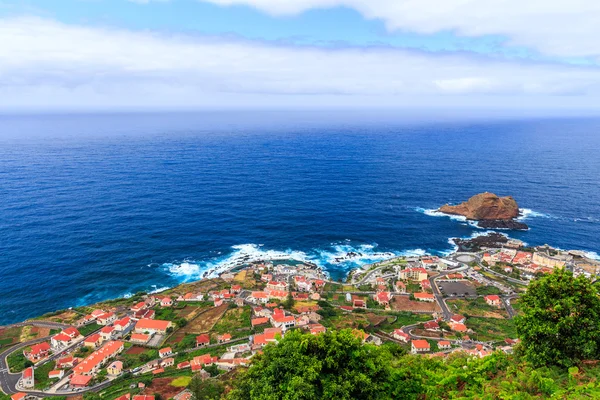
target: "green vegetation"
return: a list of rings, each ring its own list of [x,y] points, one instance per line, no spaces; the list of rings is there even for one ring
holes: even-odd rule
[[[236,307],[229,309],[217,323],[213,326],[212,331],[218,334],[229,333],[235,338],[251,335],[251,322],[252,310],[250,306],[245,306],[243,307]],[[194,344],[195,342],[195,335],[194,337]]]
[[[499,307],[491,306],[486,302],[484,298],[480,297],[472,300],[455,299],[446,301],[449,308],[454,312],[468,317],[472,316],[485,317],[509,317],[504,307]]]
[[[159,308],[155,310],[156,314],[155,315],[155,319],[171,321],[181,328],[187,324],[187,320],[179,315],[176,308],[168,307],[163,308]],[[179,308],[183,309],[185,307],[185,303]]]
[[[500,295],[502,291],[498,288],[494,286],[488,285],[490,286],[481,286],[476,288],[476,291],[478,295]]]
[[[40,367],[35,369],[35,381],[34,388],[43,390],[50,387],[50,386],[58,381],[58,379],[50,379],[48,376],[49,372],[53,371],[55,366],[55,362],[48,362]]]
[[[192,400],[211,400],[220,399],[225,389],[224,385],[219,381],[212,378],[204,380],[198,375],[195,375],[192,379],[188,388],[192,394]]]
[[[192,379],[192,377],[188,376],[182,376],[175,379],[171,382],[171,385],[177,387],[187,387],[190,383]]]
[[[374,346],[363,346],[361,340],[355,337],[350,330],[343,330],[338,332],[334,331],[315,336],[294,331],[289,332],[277,346],[267,346],[262,355],[255,356],[252,366],[235,383],[235,388],[228,396],[232,399],[388,399],[390,394],[386,388],[391,381],[388,352]],[[393,390],[397,393],[402,393],[407,385],[399,381],[399,385]]]
[[[471,335],[472,338],[482,341],[502,341],[507,338],[513,338],[517,337],[516,327],[513,320],[488,318],[471,317],[467,319],[467,326],[475,331],[475,334]]]
[[[14,373],[23,371],[25,369],[33,365],[34,364],[23,355],[23,349],[19,349],[10,354],[7,358],[7,362],[10,368],[10,371]]]
[[[79,328],[78,329],[81,334],[81,335],[86,336],[97,330],[101,328],[101,325],[100,325],[96,323],[93,323],[86,325]]]
[[[138,367],[154,359],[158,358],[158,350],[154,349],[148,349],[141,353],[137,354],[131,354],[123,353],[118,357],[123,363],[123,367],[131,369]]]
[[[523,313],[515,319],[519,335],[523,342],[521,348],[526,358],[535,365],[549,365],[571,366],[583,360],[592,359],[597,360],[600,356],[600,301],[598,289],[584,276],[575,277],[567,270],[557,269],[552,273],[532,282],[527,291],[519,300]]]
[[[22,327],[12,327],[1,331],[0,336],[0,348],[19,342],[20,335],[22,331]]]

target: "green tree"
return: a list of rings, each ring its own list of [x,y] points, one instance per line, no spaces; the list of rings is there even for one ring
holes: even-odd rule
[[[264,400],[287,399],[367,399],[414,398],[404,388],[407,370],[402,372],[402,377],[393,374],[390,367],[391,355],[387,350],[371,345],[365,345],[349,330],[327,332],[316,336],[295,331],[289,332],[276,346],[270,345],[265,348],[263,354],[254,357],[252,365],[234,383],[234,387],[228,398],[232,400],[248,400],[259,399]],[[396,395],[390,393],[390,388],[393,382]]]
[[[290,310],[294,307],[295,301],[291,293],[289,291],[286,299],[283,304],[284,308],[288,310]]]
[[[598,291],[587,278],[581,276],[575,279],[572,273],[564,269],[559,269],[552,273],[532,282],[527,291],[519,300],[523,314],[515,319],[518,334],[522,341],[520,349],[525,357],[536,366],[548,365],[571,366],[584,359],[597,359],[600,355],[600,300]]]
[[[192,400],[211,400],[220,399],[224,391],[224,385],[219,381],[215,379],[211,378],[203,380],[200,375],[194,375],[188,386],[188,388],[192,394]]]

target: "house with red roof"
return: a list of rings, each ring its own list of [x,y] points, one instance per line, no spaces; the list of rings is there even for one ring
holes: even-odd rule
[[[106,326],[102,328],[100,332],[100,335],[104,341],[111,340],[115,331],[115,327],[113,326]]]
[[[159,350],[158,353],[160,358],[168,357],[174,354],[171,347],[167,347]]]
[[[274,326],[278,328],[287,329],[292,327],[296,325],[296,320],[294,316],[286,316],[284,310],[277,308],[279,309],[275,309],[271,317],[271,322]]]
[[[401,281],[397,281],[395,285],[398,292],[402,294],[406,293],[406,285],[405,283]]]
[[[421,281],[420,282],[420,286],[422,291],[426,291],[431,290],[431,282],[430,284],[429,280],[426,279]]]
[[[164,334],[166,333],[169,328],[173,325],[171,321],[158,320],[148,319],[140,319],[135,326],[135,331],[138,333]]]
[[[424,323],[424,329],[430,331],[439,331],[440,329],[440,327],[437,321],[429,321]]]
[[[206,346],[210,344],[210,338],[208,334],[202,334],[196,337],[196,345],[197,347],[201,347]]]
[[[189,361],[184,361],[184,362],[177,364],[177,369],[183,369],[190,368],[191,365]]]
[[[84,340],[84,346],[90,347],[94,349],[98,347],[102,344],[103,340],[100,334],[96,333],[96,334],[91,335]]]
[[[165,297],[161,299],[160,303],[162,307],[171,307],[173,304],[173,300],[169,297]]]
[[[50,379],[62,379],[64,376],[64,371],[62,370],[53,370],[48,373],[49,380]]]
[[[138,311],[133,314],[133,318],[137,320],[146,319],[154,319],[155,315],[155,311],[151,309],[145,309]]]
[[[392,336],[396,339],[406,343],[410,340],[410,336],[406,333],[404,332],[400,329],[396,329],[392,332]]]
[[[65,368],[72,368],[76,363],[76,359],[72,356],[66,356],[68,357],[61,358],[56,361],[56,368],[62,369]]]
[[[136,312],[138,312],[147,308],[147,306],[145,302],[141,301],[139,302],[130,308],[131,311],[135,313]]]
[[[21,379],[21,383],[24,388],[33,388],[34,384],[34,368],[30,367],[23,370]]]
[[[502,303],[500,297],[497,295],[487,295],[486,297],[485,295],[485,300],[488,305],[496,307],[500,307]]]
[[[377,293],[373,295],[374,299],[379,305],[388,306],[390,302],[393,295],[389,292],[382,291]]]
[[[283,336],[283,332],[282,329],[276,328],[266,328],[262,334],[257,334],[252,338],[253,344],[253,348],[261,348],[268,344],[268,343],[272,343],[277,342],[277,336]]]
[[[27,395],[27,394],[22,392],[18,392],[12,395],[11,396],[11,400],[24,400]]]
[[[437,343],[439,349],[450,349],[451,347],[451,342],[443,340],[441,341],[439,341],[438,344]]]
[[[464,324],[466,321],[466,317],[465,317],[461,315],[455,314],[456,315],[452,315],[449,322],[452,324],[453,323],[457,323]]]
[[[88,386],[93,377],[92,375],[87,375],[73,374],[70,379],[70,383],[69,384],[71,388],[83,388]]]
[[[121,332],[127,329],[132,323],[131,318],[126,316],[122,318],[115,321],[113,325],[115,331]]]
[[[411,343],[411,353],[416,354],[430,351],[430,345],[428,341],[426,340],[421,339],[417,340],[412,340]]]
[[[309,324],[310,333],[313,335],[317,335],[317,334],[326,332],[326,327],[320,324],[311,324],[310,326]]]
[[[434,302],[435,300],[435,298],[433,294],[427,293],[414,293],[413,295],[416,300],[419,301],[430,302]]]
[[[219,358],[215,356],[211,356],[210,354],[205,354],[203,355],[194,357],[191,361],[190,364],[192,371],[196,371],[202,369],[203,366],[207,365],[211,365],[215,363],[218,359]]]
[[[241,292],[242,288],[240,285],[232,285],[230,290],[232,294],[237,294]]]
[[[254,291],[256,292],[252,292],[250,296],[248,297],[248,301],[249,301],[256,304],[265,304],[267,303],[269,298],[267,293],[262,291]]]
[[[361,299],[354,299],[353,302],[353,308],[357,309],[358,308],[362,309],[366,309],[367,307],[366,301]]]
[[[113,323],[117,318],[116,314],[113,312],[107,312],[97,317],[97,323],[101,325],[108,325]]]
[[[253,327],[269,323],[269,318],[265,317],[261,317],[257,318],[253,318],[251,321],[252,327]]]
[[[450,327],[453,331],[460,332],[467,332],[468,330],[468,329],[465,324],[459,323],[453,323],[455,324],[451,324]]]
[[[134,397],[133,395],[133,400],[155,400],[155,396],[151,395],[135,395]]]
[[[219,335],[217,337],[217,342],[220,343],[224,343],[229,341],[232,339],[232,335],[228,333],[223,333],[225,334]]]
[[[58,334],[51,338],[51,346],[58,349],[69,346],[73,344],[83,338],[83,337],[76,328],[72,327],[68,327]]]
[[[143,344],[141,345],[147,344],[150,340],[152,336],[149,334],[139,333],[135,333],[135,332],[131,334],[130,341],[131,342],[135,344]]]
[[[34,363],[45,358],[49,355],[51,348],[50,344],[47,342],[43,342],[38,344],[33,345],[29,351],[24,350],[23,355],[28,359]]]

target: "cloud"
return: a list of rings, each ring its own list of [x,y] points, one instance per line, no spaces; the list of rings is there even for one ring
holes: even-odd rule
[[[319,105],[327,102],[331,105],[455,105],[459,95],[464,104],[515,106],[515,101],[540,106],[551,103],[575,106],[594,104],[600,93],[600,69],[548,64],[537,64],[492,60],[465,54],[436,54],[389,48],[347,48],[329,49],[306,46],[289,46],[227,38],[69,25],[46,19],[32,18],[0,19],[0,103],[0,107],[19,106],[70,106],[87,105],[96,107],[113,105],[146,106],[249,105],[266,104]]]
[[[442,31],[453,31],[460,35],[476,37],[487,35],[502,35],[508,38],[509,44],[528,47],[550,55],[569,57],[594,57],[600,61],[600,2],[595,0],[401,0],[202,0],[223,6],[234,5],[247,5],[276,16],[297,14],[310,9],[329,8],[341,6],[355,9],[368,19],[381,19],[390,31],[403,30],[424,34],[430,34]]]

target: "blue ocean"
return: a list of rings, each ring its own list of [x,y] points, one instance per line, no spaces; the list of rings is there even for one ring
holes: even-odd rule
[[[560,248],[584,250],[597,257],[600,252],[600,118],[479,118],[396,114],[391,112],[224,112],[7,115],[0,117],[0,324],[15,322],[50,311],[128,295],[138,291],[154,291],[199,278],[241,257],[286,253],[299,260],[310,260],[322,266],[334,278],[343,278],[351,268],[380,259],[383,252],[398,254],[442,254],[452,251],[451,237],[469,237],[486,232],[458,219],[439,215],[431,211],[446,203],[458,203],[483,190],[516,197],[530,231],[504,233],[533,245],[550,244]],[[335,260],[352,250],[362,255],[350,261]]]

